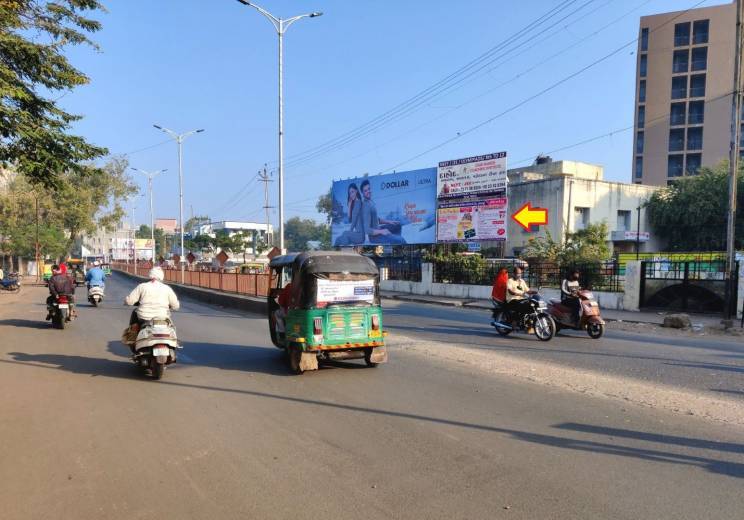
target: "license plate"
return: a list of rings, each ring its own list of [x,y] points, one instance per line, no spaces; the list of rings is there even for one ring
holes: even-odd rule
[[[69,305],[67,304],[58,304],[58,307],[61,309],[68,309],[69,307]]]
[[[154,357],[167,356],[169,355],[169,350],[171,349],[167,348],[163,347],[164,348],[154,348],[152,352]]]

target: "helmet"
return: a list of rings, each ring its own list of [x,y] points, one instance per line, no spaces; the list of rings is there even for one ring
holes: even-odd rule
[[[149,272],[149,277],[151,280],[155,280],[162,281],[164,278],[164,274],[163,269],[157,266],[152,268]]]
[[[97,267],[100,266],[100,262],[96,260],[96,261],[93,262],[93,265]]]

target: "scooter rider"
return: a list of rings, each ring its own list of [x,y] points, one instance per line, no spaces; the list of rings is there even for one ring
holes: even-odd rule
[[[60,267],[56,264],[52,266],[52,276],[48,282],[48,286],[50,294],[46,301],[48,310],[47,321],[52,319],[52,305],[59,295],[63,295],[68,296],[70,306],[71,314],[75,316],[74,305],[74,297],[75,287],[70,277],[63,273]]]
[[[155,266],[149,272],[149,281],[139,284],[125,299],[125,304],[131,306],[139,303],[139,305],[132,313],[130,320],[130,327],[136,323],[139,329],[144,323],[152,319],[160,317],[170,317],[170,310],[177,310],[181,307],[176,295],[172,288],[162,282],[164,275],[162,268]]]
[[[580,278],[579,270],[575,269],[570,272],[567,278],[562,281],[561,286],[561,300],[566,306],[571,308],[574,320],[579,321],[580,301],[578,296],[578,292],[580,288],[579,280]]]
[[[93,265],[95,266],[88,271],[85,278],[87,283],[88,289],[93,286],[105,287],[105,275],[104,271],[100,267],[100,261],[95,261]]]

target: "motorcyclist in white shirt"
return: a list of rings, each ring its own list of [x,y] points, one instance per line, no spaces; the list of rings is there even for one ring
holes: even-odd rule
[[[146,322],[154,318],[165,317],[170,317],[170,310],[178,310],[180,306],[177,296],[171,287],[163,283],[164,275],[163,270],[159,267],[153,267],[149,273],[149,281],[139,284],[125,299],[125,304],[131,306],[139,303],[138,307],[133,311],[130,320],[130,326],[136,323],[141,327]]]

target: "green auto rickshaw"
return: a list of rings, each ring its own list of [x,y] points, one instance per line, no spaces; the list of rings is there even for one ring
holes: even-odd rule
[[[276,257],[270,262],[271,284],[268,299],[268,319],[271,338],[274,345],[286,351],[290,368],[296,375],[308,370],[318,370],[318,361],[364,359],[367,365],[373,367],[387,361],[379,293],[379,270],[372,260],[359,254],[333,251],[314,251]]]
[[[111,268],[110,264],[106,263],[102,263],[100,266],[106,276],[111,276]]]

